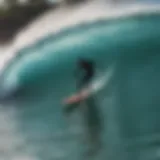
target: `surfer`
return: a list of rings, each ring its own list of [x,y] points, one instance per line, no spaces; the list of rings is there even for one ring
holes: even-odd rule
[[[96,148],[97,151],[99,146],[100,148],[100,143],[101,143],[100,139],[101,127],[101,119],[97,105],[96,105],[94,96],[91,96],[82,103],[84,104],[83,111],[84,120],[85,124],[87,133],[86,135],[87,135],[86,137],[89,142],[90,147],[92,147],[89,150],[90,153],[94,153]],[[79,76],[81,77],[78,77],[79,82],[77,85],[78,92],[80,90],[88,87],[95,75],[95,64],[93,61],[86,59],[80,58],[78,61],[78,69],[77,71]]]
[[[78,91],[79,90],[86,87],[91,81],[94,76],[95,72],[95,65],[93,61],[85,59],[80,58],[80,60],[79,58],[77,65],[78,63],[78,69],[76,71],[76,75],[79,74],[77,75],[81,75],[82,72],[82,77],[78,77],[79,84],[78,82],[77,87]]]
[[[102,122],[100,113],[99,108],[96,104],[95,96],[91,94],[92,95],[87,96],[87,98],[83,98],[84,93],[87,93],[85,92],[93,88],[91,87],[90,89],[89,87],[92,83],[92,81],[95,76],[95,70],[96,70],[94,62],[90,60],[82,58],[80,58],[79,60],[78,58],[77,66],[75,74],[77,80],[77,84],[76,86],[78,94],[79,95],[75,95],[75,98],[71,97],[71,102],[74,98],[77,99],[77,98],[82,100],[78,100],[78,103],[73,103],[70,107],[66,107],[66,113],[70,113],[77,108],[79,108],[81,111],[84,122],[85,130],[85,142],[88,142],[89,145],[89,152],[87,150],[87,155],[88,153],[91,154],[96,153],[96,151],[98,151],[101,145],[101,139],[100,141],[101,135],[100,137],[102,126],[101,128]],[[88,145],[84,145],[87,146],[88,146]]]
[[[89,88],[88,89],[89,85],[90,85],[95,73],[95,67],[94,63],[90,60],[80,58],[79,60],[78,58],[78,61],[76,65],[77,65],[76,68],[75,72],[74,76],[75,75],[77,80],[76,81],[76,86],[78,94],[79,95],[75,95],[73,99],[73,97],[65,99],[64,102],[65,103],[73,103],[73,100],[78,100],[78,102],[81,102],[86,96],[87,92],[86,92]],[[72,112],[76,107],[77,109],[78,104],[81,104],[79,103],[75,105],[70,106],[72,107],[67,107],[65,111],[67,112],[65,113],[69,113]],[[84,90],[85,88],[85,92]]]

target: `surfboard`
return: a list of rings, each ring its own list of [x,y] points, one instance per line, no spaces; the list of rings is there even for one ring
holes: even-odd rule
[[[92,83],[87,87],[83,89],[79,92],[74,94],[73,95],[68,97],[64,99],[63,103],[67,105],[78,103],[86,99],[94,93],[101,89],[104,85],[104,82],[100,80],[99,80],[97,81],[96,81]]]
[[[82,92],[75,94],[65,99],[64,100],[64,104],[72,104],[77,103],[85,99],[89,96],[89,92],[85,91],[82,91]]]
[[[63,100],[63,104],[68,105],[70,105],[78,103],[86,99],[92,95],[96,93],[104,88],[104,86],[108,84],[113,74],[113,71],[115,70],[109,69],[111,70],[107,70],[109,71],[105,73],[107,74],[103,74],[94,79],[88,86],[89,87],[87,87],[76,93],[68,97]]]

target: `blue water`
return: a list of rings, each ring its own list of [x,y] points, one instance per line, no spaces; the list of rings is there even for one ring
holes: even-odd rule
[[[79,160],[83,159],[110,160],[137,160],[141,159],[145,160],[156,159],[160,159],[159,141],[160,127],[159,123],[160,107],[160,84],[160,34],[159,30],[160,26],[160,17],[158,12],[154,14],[140,15],[112,20],[103,20],[67,29],[55,35],[50,36],[29,47],[22,50],[17,53],[17,57],[13,59],[3,71],[1,84],[1,95],[8,94],[15,89],[19,90],[12,102],[12,106],[17,112],[17,119],[19,122],[19,131],[26,140],[26,146],[20,149],[30,152],[41,160],[65,160]],[[95,100],[101,115],[103,130],[102,134],[103,146],[99,153],[95,154],[94,157],[84,157],[84,151],[87,145],[83,140],[85,137],[85,123],[83,123],[83,115],[79,108],[69,117],[65,117],[62,102],[63,98],[75,91],[75,78],[73,74],[78,57],[84,57],[89,58],[95,61],[97,69],[102,73],[106,74],[108,68],[114,69],[112,80],[105,87],[102,91],[96,94]],[[96,121],[94,125],[99,125]]]

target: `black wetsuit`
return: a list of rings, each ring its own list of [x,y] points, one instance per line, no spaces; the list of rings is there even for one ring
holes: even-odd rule
[[[83,103],[84,107],[82,105],[82,110],[84,118],[84,121],[86,125],[86,136],[87,140],[85,141],[88,141],[91,148],[88,150],[91,154],[96,153],[101,145],[101,141],[100,136],[102,127],[101,124],[101,116],[98,107],[96,103],[96,100],[94,96],[90,96],[90,97],[86,99]],[[92,80],[95,75],[95,63],[89,60],[83,60],[85,59],[81,60],[80,59],[78,66],[79,64],[79,74],[83,76],[79,79],[80,83],[79,84],[78,89],[82,89],[88,86]]]
[[[94,67],[95,67],[93,62],[88,60],[80,60],[79,65],[79,72],[83,71],[84,73],[82,76],[82,78],[80,78],[80,82],[78,86],[80,87],[78,88],[82,88],[88,85],[91,81],[94,75],[95,71]]]
[[[84,116],[84,121],[86,125],[86,138],[85,142],[89,141],[89,146],[91,146],[87,152],[93,153],[97,153],[96,152],[101,144],[101,136],[100,138],[101,130],[101,116],[98,107],[96,103],[96,98],[95,100],[94,96],[90,96],[90,97],[86,99],[83,103],[80,108],[82,112],[83,118]],[[75,72],[78,83],[77,84],[77,88],[78,92],[82,89],[88,86],[91,82],[95,75],[95,63],[87,59],[79,59],[78,64],[77,62],[78,67]],[[72,107],[67,107],[67,110],[65,110],[69,113],[72,112],[75,108],[79,107],[81,103],[78,104],[70,106]]]

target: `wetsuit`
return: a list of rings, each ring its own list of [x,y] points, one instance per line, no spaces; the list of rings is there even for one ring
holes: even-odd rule
[[[102,127],[101,124],[101,116],[99,111],[99,107],[97,106],[95,97],[93,96],[91,96],[84,101],[83,101],[82,105],[80,105],[81,103],[73,105],[70,106],[72,107],[67,107],[67,110],[66,110],[68,113],[73,112],[75,108],[80,107],[84,120],[85,123],[86,137],[84,142],[87,147],[86,142],[88,142],[89,147],[86,152],[88,154],[92,154],[96,153],[101,145],[101,135],[100,137]],[[78,81],[77,88],[78,92],[82,89],[88,86],[91,82],[95,75],[95,63],[87,59],[79,59],[77,65],[79,66],[76,69],[75,75]]]
[[[102,122],[100,112],[98,107],[96,103],[96,100],[94,96],[90,96],[90,97],[86,99],[83,103],[82,110],[84,118],[84,121],[86,125],[86,138],[88,139],[84,140],[87,142],[88,140],[90,146],[87,151],[87,154],[93,154],[97,152],[100,148],[101,144],[101,135],[100,137],[102,126]],[[82,75],[82,76],[79,81],[80,81],[78,88],[78,89],[82,89],[88,86],[91,82],[95,74],[95,66],[93,62],[89,60],[80,59],[79,62],[79,74]]]
[[[95,67],[93,62],[88,60],[80,60],[78,66],[79,64],[78,68],[79,66],[79,72],[82,72],[82,78],[80,78],[80,83],[78,84],[78,88],[83,88],[88,85],[91,81],[94,75],[95,71],[94,67]]]

